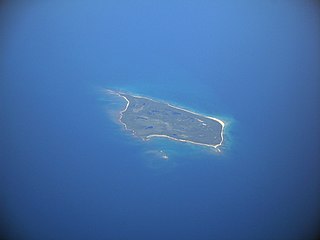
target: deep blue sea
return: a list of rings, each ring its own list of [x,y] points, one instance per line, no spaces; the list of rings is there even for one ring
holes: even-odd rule
[[[0,141],[0,211],[1,235],[2,239],[35,240],[88,240],[235,240],[304,240],[315,239],[319,236],[320,212],[320,1],[298,0],[225,1],[193,0],[151,1],[143,0],[83,1],[19,1],[0,5],[0,92]],[[126,103],[103,93],[105,88],[125,91],[165,101],[201,113],[220,118],[226,122],[225,140],[220,153],[202,147],[160,139],[144,142],[130,135],[116,119]],[[160,150],[169,156],[169,160],[162,160]]]

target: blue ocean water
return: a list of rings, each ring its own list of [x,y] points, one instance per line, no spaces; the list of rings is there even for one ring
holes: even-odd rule
[[[1,27],[3,35],[1,42],[1,157],[0,176],[2,237],[8,239],[232,239],[316,239],[320,217],[320,177],[319,173],[320,133],[319,97],[320,85],[320,39],[319,20],[320,4],[316,1],[152,1],[138,0],[133,2],[125,1],[47,1],[1,5]],[[105,88],[118,89],[159,99],[222,119],[227,122],[225,140],[220,154],[198,147],[163,140],[155,140],[145,143],[131,136],[116,121],[116,113],[123,108],[124,102],[106,96],[101,92]],[[167,162],[159,157],[160,149],[169,155]]]

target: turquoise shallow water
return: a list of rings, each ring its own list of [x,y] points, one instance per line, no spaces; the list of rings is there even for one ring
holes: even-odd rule
[[[30,4],[3,5],[1,20],[5,36],[0,43],[4,51],[1,57],[1,167],[1,232],[4,239],[276,239],[314,239],[318,234],[320,177],[318,173],[320,132],[319,122],[320,34],[318,27],[320,6],[316,1],[273,2],[269,1],[234,3],[202,1],[174,1],[157,3],[142,1],[130,2],[100,1],[60,2],[50,3],[46,1]],[[161,139],[143,142],[126,133],[115,117],[125,104],[121,99],[113,99],[100,92],[102,88],[120,89],[165,101],[201,113],[220,118],[226,122],[225,142],[219,154],[208,149]],[[161,159],[161,150],[170,156],[168,161]]]

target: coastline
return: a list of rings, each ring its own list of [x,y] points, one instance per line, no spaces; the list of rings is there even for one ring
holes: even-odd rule
[[[126,97],[122,95],[118,92],[111,90],[107,89],[106,91],[110,94],[116,95],[125,99],[126,103],[127,102],[125,107],[124,109],[120,111],[119,122],[123,124],[126,130],[130,130],[126,127],[128,126],[123,122],[122,121],[123,114],[126,110],[127,112],[128,107],[130,103],[130,102]],[[132,130],[133,132],[135,131],[133,130]]]
[[[152,134],[147,136],[142,140],[149,140],[154,137],[159,137],[166,138],[177,141],[182,142],[183,142],[209,147],[213,147],[219,151],[221,150],[217,147],[221,146],[224,140],[223,136],[225,124],[222,120],[210,116],[204,115],[202,115],[198,113],[178,107],[172,105],[168,103],[164,103],[171,107],[177,109],[197,115],[203,117],[213,120],[217,122],[222,126],[221,133],[221,139],[222,139],[220,143],[215,145],[201,143],[188,140],[180,139],[176,138],[166,135],[156,134]],[[122,121],[123,114],[127,111],[128,107],[130,104],[130,102],[127,97],[124,96],[119,92],[107,89],[107,92],[118,96],[124,98],[127,103],[124,109],[120,111],[120,115],[119,120],[125,127],[126,130],[132,130],[134,135],[134,130],[128,129],[126,124]],[[132,96],[138,98],[142,98],[150,100],[154,102],[158,102],[150,98],[146,97],[131,95]]]

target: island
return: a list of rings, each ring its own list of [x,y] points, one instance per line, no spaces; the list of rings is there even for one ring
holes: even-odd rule
[[[115,94],[123,98],[126,102],[125,108],[120,112],[119,121],[124,125],[125,129],[131,131],[136,136],[144,140],[150,140],[151,138],[158,137],[167,138],[173,140],[184,142],[216,148],[222,145],[223,139],[224,122],[216,118],[199,114],[188,110],[177,107],[165,102],[155,100],[145,97],[132,95],[118,91],[107,90],[110,94]]]

